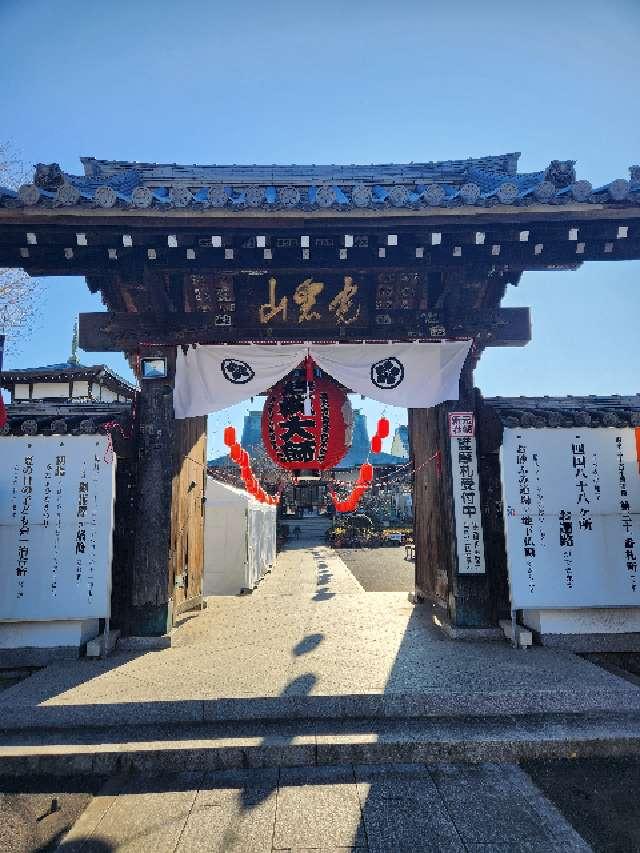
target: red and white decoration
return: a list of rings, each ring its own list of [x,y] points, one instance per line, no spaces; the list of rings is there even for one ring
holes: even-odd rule
[[[236,440],[236,432],[234,426],[227,426],[224,430],[223,437],[225,445],[229,448],[229,453],[232,460],[240,467],[241,475],[245,488],[257,501],[271,505],[277,505],[280,501],[279,495],[274,496],[267,493],[262,487],[252,471],[251,462],[248,453]]]
[[[361,466],[358,480],[348,497],[343,500],[340,500],[334,490],[329,489],[329,494],[333,502],[336,513],[352,512],[356,510],[360,500],[372,483],[374,470],[372,466],[368,461]],[[383,439],[389,436],[390,430],[390,421],[385,417],[381,417],[378,421],[376,433],[371,440],[371,452],[376,453],[381,452]]]

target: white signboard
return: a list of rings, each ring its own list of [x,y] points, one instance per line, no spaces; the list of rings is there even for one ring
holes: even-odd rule
[[[640,604],[637,567],[640,550],[640,481],[636,429],[594,428],[556,429],[505,429],[501,460],[506,539],[512,605],[515,609],[534,607],[598,607]]]
[[[115,488],[115,459],[106,436],[0,437],[0,621],[47,620],[64,620],[106,617],[110,614],[112,537]]]
[[[452,473],[458,564],[458,572],[462,574],[485,574],[484,548],[477,464],[476,441],[475,436],[465,435],[457,437],[452,437],[450,442],[451,448]]]

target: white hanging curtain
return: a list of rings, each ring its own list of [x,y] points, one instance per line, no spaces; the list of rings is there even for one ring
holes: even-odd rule
[[[185,356],[181,348],[177,352],[174,406],[176,418],[199,416],[220,410],[266,391],[300,364],[308,353],[322,369],[353,392],[393,406],[427,408],[448,400],[458,400],[460,373],[472,341],[455,341],[438,343],[336,344],[219,345],[191,347]]]
[[[250,345],[219,345],[190,347],[185,357],[182,347],[177,350],[174,398],[174,410],[177,418],[198,416],[221,410],[248,398],[265,392],[299,364],[307,354],[308,348],[302,344],[290,345]]]
[[[447,400],[456,400],[459,396],[459,383],[461,370],[471,345],[470,340],[438,343],[413,343],[312,345],[309,352],[321,368],[353,392],[392,406],[427,408]]]

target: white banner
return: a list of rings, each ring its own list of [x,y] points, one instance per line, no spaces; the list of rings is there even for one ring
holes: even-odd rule
[[[599,607],[619,605],[640,605],[637,562],[640,551],[640,477],[636,434],[633,428],[575,428],[504,429],[501,463],[508,567],[512,606],[516,608]]]
[[[186,357],[180,347],[177,352],[174,397],[175,418],[200,416],[224,409],[249,398],[263,393],[301,363],[307,354],[307,347],[301,344],[287,345],[218,345],[190,348]]]
[[[338,344],[213,345],[190,348],[186,357],[180,347],[177,352],[174,409],[177,418],[198,416],[217,411],[264,392],[298,366],[309,353],[319,367],[353,392],[393,406],[427,408],[448,400],[458,400],[460,373],[471,344],[470,340],[438,343]]]
[[[110,615],[112,542],[115,489],[115,458],[106,436],[0,437],[0,621],[27,621],[102,618]]]

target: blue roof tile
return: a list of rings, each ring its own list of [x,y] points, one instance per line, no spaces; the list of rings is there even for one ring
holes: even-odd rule
[[[82,158],[85,175],[63,174],[64,180],[80,192],[80,199],[57,197],[56,192],[40,189],[24,195],[0,188],[0,204],[7,206],[39,204],[97,205],[96,192],[102,186],[115,190],[115,197],[102,194],[101,207],[117,204],[125,207],[133,205],[133,191],[139,187],[151,188],[151,205],[172,206],[214,206],[240,210],[248,205],[268,208],[282,206],[304,209],[331,204],[331,195],[318,196],[318,188],[327,186],[333,189],[335,207],[400,207],[459,206],[499,201],[506,204],[567,203],[574,200],[570,183],[576,179],[572,161],[553,161],[545,172],[517,173],[517,153],[464,160],[401,164],[353,165],[190,166],[101,160]],[[626,197],[613,200],[608,184],[593,190],[600,200],[613,204],[628,201],[638,204],[640,183],[636,180],[630,183]],[[187,187],[192,195],[177,201],[169,189]],[[290,192],[281,198],[280,192],[286,187],[294,187],[299,193]],[[590,196],[583,189],[574,196],[588,201]],[[515,184],[516,192],[500,189],[506,184]],[[462,186],[476,185],[480,193],[472,188],[461,193]],[[535,191],[546,181],[540,193]]]

